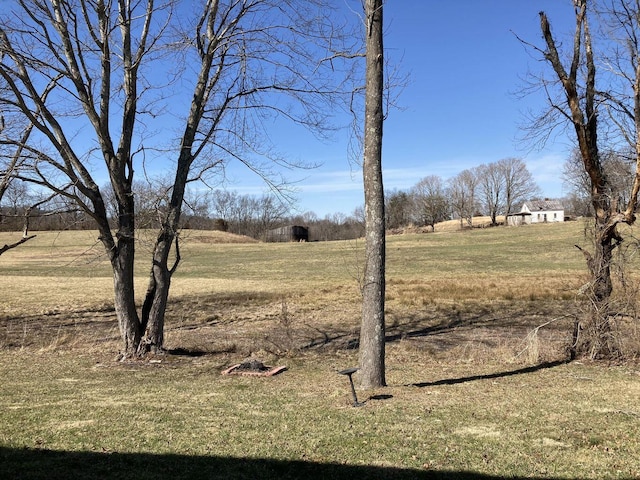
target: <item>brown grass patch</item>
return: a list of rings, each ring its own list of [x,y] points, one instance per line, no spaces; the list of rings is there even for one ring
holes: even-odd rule
[[[365,407],[353,409],[347,380],[336,372],[356,365],[361,311],[357,264],[361,244],[342,242],[303,245],[225,244],[186,238],[184,259],[173,283],[166,324],[166,354],[139,361],[115,362],[119,345],[108,268],[71,261],[83,243],[76,237],[58,238],[49,263],[43,262],[52,246],[43,238],[11,260],[0,262],[0,288],[7,293],[0,318],[0,453],[4,469],[40,479],[55,471],[61,476],[125,478],[133,469],[141,479],[162,477],[253,478],[425,478],[486,476],[490,478],[637,478],[640,474],[638,367],[632,361],[619,365],[567,362],[565,349],[578,303],[575,294],[585,265],[573,258],[576,226],[481,229],[448,235],[409,235],[390,238],[387,311],[387,388],[357,392]],[[222,377],[219,372],[252,356],[269,365],[286,365],[289,370],[271,378]],[[628,317],[620,317],[621,336],[630,340],[638,324]],[[147,265],[138,266],[137,292],[144,292]]]
[[[259,241],[251,237],[243,235],[239,235],[221,231],[212,231],[184,230],[181,233],[181,238],[186,241],[207,244],[228,244],[259,243]]]
[[[437,223],[433,229],[431,226],[421,226],[409,225],[405,227],[390,230],[387,234],[392,235],[421,234],[430,233],[449,233],[463,230],[467,230],[471,228],[485,228],[491,227],[491,217],[487,216],[478,216],[472,218],[472,225],[470,228],[466,221],[461,222],[457,219]],[[500,224],[504,223],[504,216],[500,216],[495,219]]]

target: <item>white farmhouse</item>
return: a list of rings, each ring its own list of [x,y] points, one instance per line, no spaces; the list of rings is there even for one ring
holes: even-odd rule
[[[520,213],[512,214],[508,216],[508,224],[513,225],[537,223],[556,222],[564,222],[564,208],[561,202],[557,200],[544,199],[546,200],[536,200],[526,201],[522,206]]]

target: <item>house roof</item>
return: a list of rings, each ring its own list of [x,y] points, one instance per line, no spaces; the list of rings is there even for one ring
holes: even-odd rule
[[[561,202],[557,200],[552,200],[546,199],[544,200],[534,200],[528,201],[523,204],[523,209],[525,205],[531,212],[538,211],[563,210],[565,210]]]

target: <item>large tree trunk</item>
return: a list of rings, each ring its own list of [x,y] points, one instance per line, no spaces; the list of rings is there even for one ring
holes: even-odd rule
[[[590,278],[590,282],[584,292],[590,304],[588,313],[582,318],[578,319],[574,329],[574,337],[570,352],[572,357],[581,356],[593,359],[600,358],[613,358],[620,355],[620,349],[615,337],[611,323],[611,296],[613,289],[611,274],[611,264],[613,257],[613,251],[622,240],[615,229],[610,226],[596,223],[594,237],[595,241],[593,254],[581,249],[586,258]]]
[[[135,209],[132,195],[128,194],[122,196],[118,201],[118,230],[114,239],[111,231],[103,199],[96,187],[95,191],[91,192],[93,198],[94,208],[93,216],[99,226],[100,239],[110,260],[113,275],[114,295],[114,305],[122,341],[121,357],[126,358],[136,355],[142,334],[142,330],[136,306],[134,282],[135,240]],[[130,187],[122,183],[123,191],[130,192]]]
[[[364,158],[363,172],[364,176],[366,236],[362,318],[359,352],[360,352],[361,386],[367,388],[385,386],[385,318],[384,314],[385,296],[385,227],[384,196],[382,172],[383,94],[383,61],[382,0],[367,0],[365,9],[367,24],[366,59],[366,80]]]
[[[162,353],[164,346],[164,332],[165,316],[171,282],[171,277],[179,259],[177,236],[169,227],[165,226],[159,235],[155,245],[149,282],[142,311],[142,327],[144,331],[144,337],[139,348],[139,354],[152,353]],[[174,239],[176,240],[177,258],[173,268],[167,267],[172,244]]]
[[[589,285],[585,290],[591,303],[588,315],[576,322],[570,352],[572,357],[585,356],[592,358],[617,356],[619,352],[614,342],[610,320],[610,299],[612,291],[611,264],[613,251],[622,239],[617,233],[616,224],[626,219],[617,212],[617,206],[610,196],[610,186],[601,162],[597,140],[598,128],[598,117],[596,109],[596,70],[587,15],[587,0],[575,0],[576,24],[572,58],[570,68],[566,70],[560,58],[545,12],[540,12],[541,28],[547,47],[545,58],[551,65],[565,93],[566,106],[554,105],[565,112],[566,117],[570,119],[575,131],[582,162],[591,184],[591,200],[595,215],[593,254],[581,249],[585,255],[590,275]],[[585,72],[584,91],[579,87],[578,76],[581,71]],[[584,49],[584,63],[582,54]]]
[[[136,307],[134,291],[134,241],[132,239],[125,242],[120,241],[117,256],[112,262],[114,285],[114,304],[123,346],[122,355],[125,357],[130,357],[136,355],[142,332]]]
[[[169,207],[155,245],[148,287],[142,311],[142,328],[144,332],[144,337],[139,348],[139,354],[163,352],[164,344],[164,333],[165,317],[172,275],[176,270],[180,261],[180,253],[178,237],[178,231],[189,170],[192,159],[189,149],[184,149],[179,159],[173,186]],[[169,268],[169,258],[173,242],[175,241],[175,261]]]

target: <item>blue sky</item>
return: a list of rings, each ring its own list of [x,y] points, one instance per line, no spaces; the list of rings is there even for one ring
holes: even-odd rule
[[[385,5],[385,45],[387,56],[401,71],[409,76],[409,83],[398,98],[399,109],[391,110],[384,126],[383,151],[383,172],[386,191],[407,190],[428,175],[439,175],[445,180],[468,168],[510,157],[522,157],[546,197],[558,197],[564,195],[560,173],[564,162],[572,148],[572,140],[561,133],[553,138],[539,151],[520,139],[528,110],[539,111],[545,107],[544,97],[533,95],[523,98],[517,93],[522,91],[528,72],[539,73],[546,67],[525,48],[515,35],[539,46],[542,42],[539,27],[539,10],[547,12],[557,36],[570,43],[575,21],[572,0],[386,0]],[[287,177],[297,188],[297,213],[314,212],[320,217],[336,213],[350,214],[364,202],[361,168],[349,158],[349,131],[343,130],[330,141],[321,142],[304,130],[280,125],[274,127],[271,138],[280,153],[290,160],[321,165],[313,170],[287,172]],[[225,171],[228,181],[224,186],[241,194],[262,194],[268,192],[263,179],[246,169],[234,164]],[[351,15],[362,14],[361,0],[331,0]],[[85,122],[73,135],[83,149],[91,130]],[[175,120],[181,103],[178,90],[166,112],[170,120]],[[156,127],[154,123],[150,128],[164,136],[179,135],[182,129]],[[100,182],[108,182],[100,158],[95,158],[96,179]],[[159,172],[149,162],[143,171],[138,167],[138,178],[148,169],[151,175]],[[165,162],[159,162],[161,176],[169,176]]]
[[[523,158],[546,197],[560,197],[563,193],[560,172],[572,145],[572,139],[562,133],[552,138],[543,149],[532,149],[532,145],[521,140],[527,111],[538,111],[544,107],[544,97],[532,95],[522,99],[517,93],[522,90],[527,72],[540,73],[546,67],[524,48],[515,35],[541,46],[538,11],[544,10],[549,17],[554,31],[569,41],[574,27],[573,3],[569,0],[388,0],[385,5],[385,47],[388,57],[399,63],[401,69],[410,75],[410,83],[404,90],[398,102],[402,109],[391,111],[384,127],[383,150],[383,171],[386,191],[409,189],[425,176],[438,175],[447,180],[464,169],[510,157]],[[320,142],[303,133],[282,137],[280,148],[292,157],[322,165],[314,171],[293,172],[289,177],[298,180],[298,211],[314,211],[319,217],[338,212],[349,214],[363,203],[362,181],[359,167],[349,163],[347,148],[348,133],[344,132],[330,142]],[[260,193],[263,188],[258,179],[238,178],[236,184],[229,185],[242,193]],[[344,0],[356,10],[360,4],[359,0]]]

